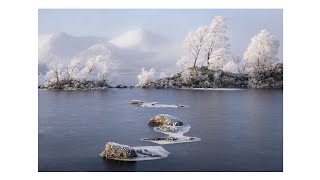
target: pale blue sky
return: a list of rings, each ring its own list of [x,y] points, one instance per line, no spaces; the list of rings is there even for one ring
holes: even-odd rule
[[[277,37],[280,41],[279,57],[282,61],[283,13],[282,9],[257,9],[253,10],[247,9],[183,9],[179,10],[175,9],[171,10],[152,9],[144,10],[140,9],[136,10],[124,9],[93,9],[89,10],[73,9],[39,9],[39,34],[50,34],[60,32],[65,32],[72,35],[81,36],[99,36],[111,38],[115,36],[137,27],[147,30],[160,35],[170,40],[174,43],[182,43],[188,32],[195,30],[198,26],[211,24],[212,20],[215,16],[226,16],[229,27],[228,33],[230,38],[231,49],[232,55],[242,55],[248,45],[252,36],[256,34],[262,29],[267,29]]]

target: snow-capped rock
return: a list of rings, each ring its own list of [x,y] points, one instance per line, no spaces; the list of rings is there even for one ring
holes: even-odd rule
[[[155,116],[149,120],[148,125],[155,127],[164,125],[177,126],[182,126],[183,124],[179,119],[171,115],[165,114],[159,114]]]

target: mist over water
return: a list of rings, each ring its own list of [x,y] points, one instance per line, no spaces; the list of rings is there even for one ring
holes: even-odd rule
[[[106,90],[82,91],[59,91],[39,90],[39,116],[38,132],[39,152],[38,157],[39,171],[283,171],[283,90],[252,89],[237,91],[230,91],[226,90],[214,91],[171,89],[108,89]],[[189,124],[192,128],[184,135],[202,138],[199,142],[163,145],[161,146],[171,154],[166,158],[152,161],[122,162],[111,160],[103,160],[98,154],[104,150],[105,143],[111,141],[132,146],[159,146],[151,142],[140,140],[143,138],[156,136],[160,137],[164,134],[155,131],[147,125],[148,120],[158,114],[170,114]],[[189,108],[146,108],[128,104],[130,99],[138,99],[148,102],[157,102],[165,104],[181,104],[189,106]]]

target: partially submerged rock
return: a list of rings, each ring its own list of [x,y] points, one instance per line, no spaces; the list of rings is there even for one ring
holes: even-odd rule
[[[155,116],[149,120],[148,125],[155,127],[158,127],[163,125],[176,126],[182,126],[183,124],[180,120],[173,116],[166,114],[159,114]]]
[[[182,126],[183,124],[183,122],[179,120],[178,120],[174,122],[173,125],[174,126]]]
[[[107,142],[105,146],[105,150],[102,153],[102,157],[110,159],[116,158],[117,159],[125,159],[137,157],[136,151],[132,148],[126,145],[116,143],[112,142]]]
[[[152,137],[150,138],[145,138],[142,140],[155,141],[164,140],[173,141],[179,139],[175,137]]]
[[[139,100],[131,100],[130,99],[129,104],[143,104],[143,101]]]
[[[196,142],[202,140],[200,139],[201,138],[184,136],[184,134],[188,132],[189,131],[191,127],[190,125],[179,120],[175,117],[167,114],[159,114],[149,120],[148,125],[153,126],[153,129],[157,132],[159,132],[168,135],[165,137],[154,137],[141,139],[141,140],[146,141],[148,141],[159,144],[172,144],[179,143]]]
[[[175,133],[179,130],[173,126],[162,125],[158,127],[156,127],[156,130],[166,132],[170,132]]]
[[[155,108],[187,108],[190,106],[179,104],[164,104],[156,102],[144,102],[144,103],[139,105],[140,107]]]
[[[107,142],[109,143],[106,143],[105,149],[101,154],[100,152],[100,156],[106,159],[116,160],[123,161],[137,161],[150,160],[154,160],[163,158],[167,157],[170,153],[160,146],[142,146],[132,147],[125,145],[112,142]]]

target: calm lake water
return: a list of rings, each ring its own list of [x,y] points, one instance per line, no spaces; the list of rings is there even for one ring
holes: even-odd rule
[[[265,90],[261,89],[214,91],[195,90],[155,89],[108,89],[106,90],[82,91],[59,91],[39,90],[38,169],[40,171],[283,171],[283,90]],[[203,141],[190,143],[162,145],[165,149],[171,153],[167,158],[152,161],[122,162],[111,160],[104,160],[98,155],[103,151],[106,142],[111,141],[132,146],[142,146],[159,145],[149,142],[140,141],[141,138],[164,135],[156,132],[146,124],[150,118],[161,113],[171,114],[191,125],[191,130],[185,135],[199,137]],[[173,104],[185,104],[191,108],[145,108],[127,104],[130,99],[139,99],[149,102],[155,101],[160,103]]]

